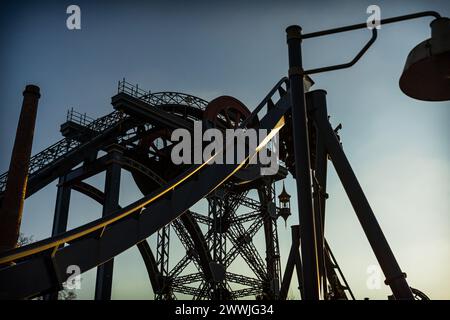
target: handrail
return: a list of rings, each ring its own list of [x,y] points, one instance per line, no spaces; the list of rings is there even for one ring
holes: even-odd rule
[[[281,86],[284,82],[288,85],[289,81],[287,77],[284,77],[280,79],[259,104],[251,113],[249,117],[244,121],[242,122],[241,127],[244,127],[251,122],[268,102],[276,92]]]
[[[158,92],[154,93],[141,89],[138,85],[134,85],[128,82],[124,79],[118,82],[118,93],[124,93],[128,94],[145,102],[153,106],[157,105],[161,105],[173,103],[180,104],[184,103],[190,106],[198,108],[204,110],[208,104],[208,101],[205,100],[198,97],[183,93],[177,92]]]
[[[67,111],[66,121],[76,123],[82,126],[87,126],[94,121],[95,121],[95,119],[88,116],[87,115],[86,113],[82,113],[78,112],[72,108]]]
[[[53,155],[59,157],[62,153],[60,154],[61,151],[67,152],[75,148],[81,144],[80,142],[71,139],[63,138],[35,155],[30,159],[29,170],[29,177],[37,171],[45,167],[49,162],[39,167],[40,163],[45,163],[46,161],[47,155]],[[6,186],[6,182],[8,174],[8,171],[7,171],[0,175],[0,192],[3,192]]]
[[[75,139],[63,138],[30,158],[29,171],[28,169],[29,178],[38,171],[46,167],[69,152],[83,144]],[[99,134],[103,132],[107,129],[117,124],[128,117],[119,111],[115,111],[90,122],[86,127],[88,128],[99,133]],[[0,175],[0,192],[4,191],[8,174],[8,170]]]

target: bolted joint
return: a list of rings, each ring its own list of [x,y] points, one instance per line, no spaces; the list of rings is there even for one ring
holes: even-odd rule
[[[391,278],[385,278],[387,279],[383,282],[387,285],[389,285],[393,282],[399,279],[406,279],[407,275],[407,274],[403,272],[395,276],[389,277]]]
[[[304,77],[302,76],[304,76],[304,72],[303,68],[294,66],[292,67],[290,67],[288,71],[288,76],[290,77],[296,75]]]

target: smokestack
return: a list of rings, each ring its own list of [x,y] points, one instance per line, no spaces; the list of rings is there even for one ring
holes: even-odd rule
[[[0,213],[0,252],[15,248],[16,247],[19,236],[24,200],[26,195],[28,174],[37,110],[40,93],[39,87],[34,85],[27,85],[23,93],[23,103],[17,128],[15,140],[10,163],[7,181]]]

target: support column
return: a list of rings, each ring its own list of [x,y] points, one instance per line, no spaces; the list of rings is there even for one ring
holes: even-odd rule
[[[291,228],[292,240],[290,252],[288,258],[283,276],[282,282],[280,290],[280,300],[286,300],[288,293],[293,274],[294,268],[295,266],[297,277],[298,283],[298,287],[300,294],[303,300],[304,294],[302,276],[302,270],[303,268],[299,251],[300,241],[300,229],[299,225],[292,225]]]
[[[68,217],[70,201],[71,193],[71,188],[65,185],[66,176],[64,176],[59,178],[57,194],[57,198],[56,200],[54,217],[52,231],[52,236],[54,236],[64,232],[67,230]]]
[[[55,236],[64,232],[67,230],[68,217],[69,211],[71,191],[71,188],[65,184],[66,176],[63,176],[59,178],[55,208],[53,223],[52,232],[52,236]],[[57,290],[44,296],[45,300],[58,300],[58,292]]]
[[[327,170],[328,155],[325,144],[323,133],[318,129],[317,125],[313,120],[314,117],[328,119],[328,116],[326,106],[318,108],[311,103],[310,93],[306,93],[306,99],[309,118],[311,122],[311,127],[315,134],[315,149],[312,154],[315,154],[313,182],[314,188],[313,199],[314,203],[315,223],[317,251],[319,270],[319,276],[321,288],[321,294],[324,299],[327,295],[327,275],[325,261],[325,245],[324,236],[325,210],[326,200],[328,196],[326,192]]]
[[[165,288],[168,284],[169,262],[170,236],[170,231],[171,225],[169,224],[158,230],[157,235],[157,250],[156,263],[162,284],[160,285]],[[170,299],[170,295],[166,292],[159,292],[155,294],[155,300],[166,300]]]
[[[326,143],[327,150],[338,175],[367,238],[382,270],[386,277],[385,283],[390,286],[396,299],[414,299],[410,288],[406,280],[406,274],[402,272],[377,220],[349,162],[327,118],[322,117],[315,119],[320,131],[324,134]],[[314,92],[312,96],[314,105],[318,108],[326,108],[326,92],[322,90]]]
[[[122,147],[118,145],[113,145],[109,147],[108,153],[111,155],[112,159],[106,170],[105,187],[104,194],[105,192],[105,203],[103,209],[103,216],[106,216],[118,209],[119,209],[119,193],[120,189],[121,167],[117,160],[119,160],[122,154]],[[111,300],[112,281],[113,275],[114,260],[112,259],[97,267],[97,273],[95,295],[95,300]]]
[[[301,248],[303,267],[302,273],[303,277],[304,295],[302,298],[306,300],[320,300],[320,290],[315,229],[315,221],[312,198],[312,192],[310,156],[306,108],[304,88],[301,48],[301,28],[298,26],[291,26],[286,29],[289,55],[289,74],[293,131],[294,150],[295,160],[295,173],[296,177],[298,210],[300,226]]]
[[[277,227],[277,220],[276,206],[274,201],[275,197],[275,193],[272,179],[266,178],[262,184],[258,189],[258,193],[261,205],[262,205],[262,215],[266,248],[266,268],[268,277],[267,280],[267,287],[264,288],[267,292],[269,299],[276,299],[279,297],[280,285],[280,260]]]

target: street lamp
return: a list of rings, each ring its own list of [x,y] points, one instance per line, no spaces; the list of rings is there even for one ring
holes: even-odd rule
[[[286,28],[289,59],[289,76],[292,112],[295,163],[295,178],[296,178],[302,261],[303,298],[307,300],[318,300],[320,296],[320,285],[318,259],[318,250],[316,240],[315,212],[312,199],[312,185],[309,142],[308,133],[308,121],[303,80],[308,75],[352,67],[364,54],[375,41],[377,37],[377,29],[372,27],[372,37],[355,57],[352,61],[343,64],[308,70],[303,70],[301,46],[303,40],[332,34],[367,28],[367,22],[353,25],[311,33],[303,34],[300,26],[294,25]],[[429,16],[436,18],[431,24],[432,32],[431,39],[424,41],[412,50],[408,57],[404,71],[400,81],[400,87],[407,95],[418,99],[436,101],[450,99],[449,35],[450,25],[448,18],[443,18],[436,12],[430,11],[412,14],[380,20],[381,25]],[[360,222],[377,257],[381,267],[394,294],[397,299],[414,299],[411,290],[406,281],[406,276],[401,270],[371,210],[360,213]]]
[[[411,50],[407,58],[404,70],[399,82],[401,90],[407,95],[416,99],[428,101],[439,101],[450,100],[450,19],[446,18],[437,18],[430,24],[432,32],[431,38],[424,41]]]

